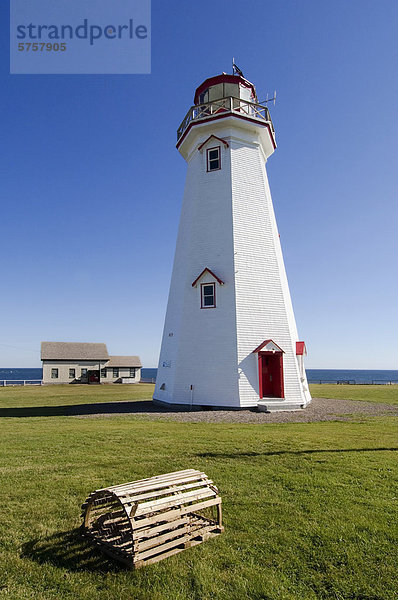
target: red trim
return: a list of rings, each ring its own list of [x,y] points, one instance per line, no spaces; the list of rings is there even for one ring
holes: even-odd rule
[[[199,275],[194,281],[192,284],[192,287],[195,287],[200,278],[204,275],[205,272],[207,272],[217,280],[217,281],[220,285],[224,285],[224,282],[213,272],[208,268],[206,267]]]
[[[207,166],[207,172],[212,172],[217,170],[221,170],[221,147],[219,146],[215,146],[217,147],[208,148],[206,152]],[[213,150],[218,150],[218,158],[219,164],[218,168],[214,169],[210,169],[209,166],[209,152]],[[216,159],[211,159],[214,160]]]
[[[255,86],[250,82],[243,77],[238,75],[232,75],[224,73],[207,79],[196,89],[194,97],[194,104],[199,104],[199,95],[205,90],[212,86],[222,83],[239,83],[246,87],[251,88],[254,97],[256,98],[256,93]]]
[[[177,142],[176,146],[177,150],[186,136],[192,127],[192,126],[209,122],[228,117],[233,117],[248,121],[268,128],[274,149],[276,149],[276,145],[271,128],[268,122],[261,122],[260,120],[236,114],[235,112],[227,112],[229,113],[209,117],[205,119],[201,119],[196,121],[191,121],[178,142]]]
[[[258,354],[258,366],[259,386],[259,396],[261,400],[263,397],[263,386],[262,367],[262,355],[260,354]]]
[[[301,341],[297,341],[299,342],[296,342],[296,355],[306,355],[307,353],[305,342]]]
[[[216,306],[216,294],[215,283],[211,282],[209,283],[202,283],[201,286],[201,309],[206,309],[215,308]],[[206,286],[213,286],[214,304],[210,306],[204,306],[203,303],[203,287]]]
[[[271,342],[272,343],[278,348],[278,350],[274,352],[279,352],[284,353],[284,352],[272,339],[268,339],[261,343],[253,352],[253,353],[257,353],[261,351],[267,344]],[[271,351],[265,350],[262,352],[273,352]]]
[[[280,365],[280,378],[281,394],[280,398],[285,398],[284,389],[284,379],[283,360],[283,355],[281,356]]]
[[[207,142],[212,138],[213,138],[223,143],[227,149],[229,146],[229,145],[227,141],[212,134],[198,147],[199,152]]]

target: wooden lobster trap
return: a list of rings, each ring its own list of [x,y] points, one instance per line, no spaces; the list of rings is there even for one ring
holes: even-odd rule
[[[192,469],[188,469],[93,491],[82,506],[83,516],[82,532],[110,556],[126,564],[132,568],[136,568],[159,561],[217,535],[223,531],[222,522],[221,499],[213,482],[202,472]]]

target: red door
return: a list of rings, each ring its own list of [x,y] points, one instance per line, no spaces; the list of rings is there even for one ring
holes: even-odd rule
[[[284,398],[283,372],[283,353],[259,353],[259,379],[260,397],[273,397]]]

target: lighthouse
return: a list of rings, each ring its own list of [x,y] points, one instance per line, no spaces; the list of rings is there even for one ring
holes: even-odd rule
[[[239,72],[231,75],[226,73],[206,79],[195,91],[194,102],[177,131],[177,148],[187,163],[187,174],[154,396],[155,401],[166,404],[236,409],[251,408],[267,411],[296,410],[304,408],[311,400],[304,368],[305,344],[298,336],[266,170],[266,162],[276,149],[275,132],[267,106],[258,102],[255,86]]]

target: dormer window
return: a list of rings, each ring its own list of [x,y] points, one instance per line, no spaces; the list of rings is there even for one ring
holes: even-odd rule
[[[216,146],[218,147],[209,148],[207,151],[207,172],[209,172],[222,169],[221,168],[220,146]]]
[[[197,287],[199,280],[205,275],[212,277],[215,281],[208,282],[200,284],[200,309],[212,308],[216,308],[216,299],[215,295],[216,281],[220,286],[224,286],[224,282],[212,271],[207,267],[205,268],[192,283],[192,287]]]
[[[215,297],[215,283],[205,283],[201,285],[201,308],[216,308]]]

